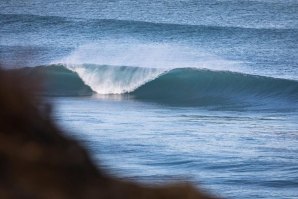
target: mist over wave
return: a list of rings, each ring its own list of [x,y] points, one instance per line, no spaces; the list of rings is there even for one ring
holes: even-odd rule
[[[188,46],[170,43],[165,43],[143,42],[131,39],[131,40],[120,41],[114,40],[103,41],[91,44],[82,45],[77,48],[69,55],[60,60],[54,62],[51,64],[61,64],[65,66],[69,69],[77,73],[83,81],[93,89],[97,94],[118,94],[129,93],[148,82],[155,79],[162,74],[176,68],[205,68],[215,70],[225,70],[240,71],[239,63],[232,61],[226,60],[201,50],[195,49]]]
[[[167,43],[147,42],[131,39],[127,39],[123,40],[108,40],[98,41],[95,43],[82,45],[78,47],[69,55],[59,60],[52,62],[53,64],[61,63],[65,65],[95,64],[99,65],[122,66],[128,66],[148,68],[164,68],[162,69],[191,67],[196,68],[206,68],[216,70],[223,70],[240,71],[240,62],[227,60],[203,50],[198,47],[196,48],[177,43]]]

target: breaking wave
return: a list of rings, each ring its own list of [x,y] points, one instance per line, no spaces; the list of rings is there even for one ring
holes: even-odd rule
[[[282,79],[245,74],[236,72],[224,71],[216,71],[204,69],[190,68],[178,68],[170,69],[144,68],[124,66],[90,65],[84,65],[73,66],[57,65],[43,66],[31,68],[24,68],[26,74],[34,75],[39,74],[44,74],[46,91],[44,94],[54,96],[69,96],[92,95],[96,94],[105,95],[120,95],[129,96],[135,99],[171,104],[193,106],[219,105],[268,104],[268,103],[280,106],[284,104],[298,104],[298,82],[294,80]]]

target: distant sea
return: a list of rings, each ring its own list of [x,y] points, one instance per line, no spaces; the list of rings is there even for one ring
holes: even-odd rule
[[[43,0],[1,0],[0,5],[0,63],[7,68],[16,68],[28,67],[23,72],[32,75],[45,74],[49,81],[45,80],[45,96],[55,107],[54,118],[69,135],[82,141],[98,164],[113,175],[146,183],[153,184],[176,181],[188,181],[224,198],[267,198],[298,199],[298,2],[294,0],[212,0],[208,1],[194,0],[156,0],[152,1],[110,0]]]

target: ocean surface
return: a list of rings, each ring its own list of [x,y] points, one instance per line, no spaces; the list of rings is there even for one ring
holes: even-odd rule
[[[0,63],[7,68],[21,68],[23,75],[44,77],[44,97],[54,105],[54,118],[58,123],[70,136],[80,140],[88,149],[96,162],[110,173],[122,178],[136,180],[144,183],[153,184],[176,181],[188,181],[224,198],[235,198],[298,199],[298,0],[213,0],[207,1],[195,0],[156,0],[152,1],[114,0],[58,0],[32,0],[28,1],[14,0],[1,0],[0,5]]]

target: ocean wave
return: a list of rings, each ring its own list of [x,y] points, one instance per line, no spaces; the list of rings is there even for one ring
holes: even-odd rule
[[[265,105],[269,103],[275,106],[282,106],[285,104],[297,105],[298,99],[298,82],[294,80],[282,79],[240,73],[227,71],[214,71],[205,69],[189,68],[177,68],[167,70],[163,69],[122,66],[92,65],[64,66],[66,65],[52,65],[30,68],[25,68],[23,73],[31,75],[44,74],[46,89],[45,95],[58,96],[69,96],[92,95],[96,94],[107,95],[115,94],[127,96],[138,100],[142,100],[168,104],[194,106],[223,105],[237,105],[241,104],[254,105]]]
[[[211,30],[216,31],[220,30],[233,31],[271,31],[275,32],[286,31],[296,31],[298,30],[295,26],[291,27],[269,26],[253,26],[231,25],[220,25],[216,24],[212,25],[202,24],[173,23],[159,22],[141,21],[139,20],[115,19],[99,18],[95,19],[89,18],[65,17],[59,16],[46,16],[27,14],[0,14],[0,24],[4,26],[5,25],[9,25],[13,23],[17,23],[20,24],[20,21],[26,25],[26,23],[35,23],[38,27],[45,26],[52,26],[67,25],[82,25],[82,23],[85,27],[88,23],[89,26],[104,26],[116,28],[116,27],[121,28],[127,27],[129,29],[133,27],[138,27],[138,29],[148,29],[149,26],[153,30],[163,28],[161,29],[176,30],[180,30],[185,31],[185,27],[191,29],[191,32],[196,31],[200,31],[204,30],[206,31]]]

